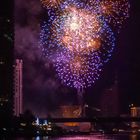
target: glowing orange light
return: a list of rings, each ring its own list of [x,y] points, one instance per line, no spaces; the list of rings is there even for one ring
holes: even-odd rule
[[[54,7],[59,5],[60,1],[61,0],[40,0],[44,7]]]
[[[67,47],[70,51],[77,52],[83,52],[83,51],[87,52],[87,53],[91,51],[95,51],[100,48],[101,44],[100,46],[101,43],[99,39],[95,39],[94,36],[97,33],[101,30],[101,24],[98,20],[96,15],[89,13],[91,12],[80,10],[82,9],[77,9],[71,6],[69,6],[65,11],[66,14],[67,12],[67,17],[64,23],[64,28],[63,33],[64,31],[64,36],[63,36],[61,41],[65,47]]]
[[[87,43],[88,48],[90,48],[96,51],[97,50],[101,47],[101,41],[98,39],[92,39],[88,42]]]
[[[78,57],[74,57],[76,58],[72,61],[71,61],[70,65],[71,63],[71,70],[76,73],[80,73],[78,72],[82,69],[82,65],[81,58],[77,56]]]
[[[87,66],[86,64],[85,66],[86,60],[87,62],[86,58],[85,58],[81,56],[76,56],[70,63],[70,68],[72,73],[79,75],[80,74],[85,74],[86,70],[88,69]]]
[[[61,106],[62,113],[64,118],[79,118],[81,115],[81,110],[82,112],[81,107],[82,106]],[[65,126],[77,126],[80,124],[76,122],[67,122],[69,123],[64,123]]]
[[[106,5],[104,4],[101,6],[102,10],[103,13],[108,15],[112,13],[112,6],[110,5]]]
[[[64,44],[68,44],[70,40],[70,37],[66,35],[67,36],[64,36],[62,40]]]

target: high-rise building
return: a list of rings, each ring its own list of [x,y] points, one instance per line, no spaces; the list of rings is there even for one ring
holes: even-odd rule
[[[131,117],[140,117],[140,107],[136,107],[132,106],[130,109]],[[131,126],[132,128],[139,127],[140,129],[140,123],[138,122],[131,122]]]
[[[18,115],[22,114],[23,110],[23,104],[22,106],[23,102],[22,104],[23,100],[23,99],[22,84],[23,86],[22,79],[22,73],[23,61],[20,59],[16,59],[14,67],[15,68],[14,71],[14,77],[15,75],[14,80],[15,78],[14,82],[15,82],[14,84],[15,88],[14,92],[15,90],[14,101],[14,115],[16,116],[20,116]]]

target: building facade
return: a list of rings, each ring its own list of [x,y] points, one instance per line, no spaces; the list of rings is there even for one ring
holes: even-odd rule
[[[131,117],[140,117],[140,107],[131,107],[130,110]],[[140,129],[140,122],[131,122],[131,126],[132,128],[139,127]]]
[[[15,68],[14,71],[14,76],[15,74],[14,78],[15,88],[14,92],[15,90],[14,101],[14,115],[17,116],[18,116],[23,113],[23,97],[22,84],[23,86],[22,77],[23,62],[21,59],[16,59],[14,67]]]

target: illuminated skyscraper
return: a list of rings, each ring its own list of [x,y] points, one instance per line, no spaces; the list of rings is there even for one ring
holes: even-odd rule
[[[23,110],[23,104],[22,106],[23,102],[22,104],[23,100],[23,99],[22,84],[23,86],[22,79],[22,73],[23,61],[20,59],[16,59],[15,66],[15,88],[14,103],[14,115],[16,116],[20,116],[18,115],[22,114]]]

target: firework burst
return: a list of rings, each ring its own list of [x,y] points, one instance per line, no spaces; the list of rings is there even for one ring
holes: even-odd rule
[[[60,0],[40,0],[43,6],[44,7],[48,9],[53,8],[57,8],[59,6],[60,2]]]
[[[101,28],[100,26],[101,22],[98,21],[97,17],[89,12],[85,11],[86,10],[77,9],[74,7],[68,7],[62,14],[62,15],[55,19],[54,23],[52,27],[52,30],[55,38],[57,38],[57,39],[61,45],[67,47],[67,49],[68,49],[73,52],[83,53],[98,50],[100,47],[100,32]],[[86,26],[87,25],[89,26]]]
[[[46,6],[48,10],[49,20],[46,22],[44,22],[41,28],[40,39],[40,47],[43,53],[54,65],[59,76],[63,83],[71,87],[74,87],[78,89],[84,88],[90,86],[99,78],[100,72],[104,64],[109,61],[113,52],[115,45],[115,36],[111,28],[117,27],[119,29],[126,18],[128,18],[129,4],[127,0],[69,0],[65,0],[61,1],[55,0],[51,1],[47,0],[41,0],[42,4]],[[57,7],[55,10],[50,8]]]
[[[122,25],[125,20],[129,17],[129,13],[130,5],[128,1],[129,0],[103,0],[99,2],[99,11],[100,15],[103,15],[105,19],[108,23],[111,23],[111,25],[117,27],[118,29],[121,28]]]
[[[101,60],[97,53],[92,53],[90,56],[88,55],[85,56],[72,54],[64,54],[66,55],[65,57],[63,53],[57,60],[57,63],[55,63],[55,67],[58,74],[58,75],[64,84],[70,86],[70,87],[74,87],[77,89],[79,89],[91,86],[99,77],[99,76],[101,69],[102,65]]]

